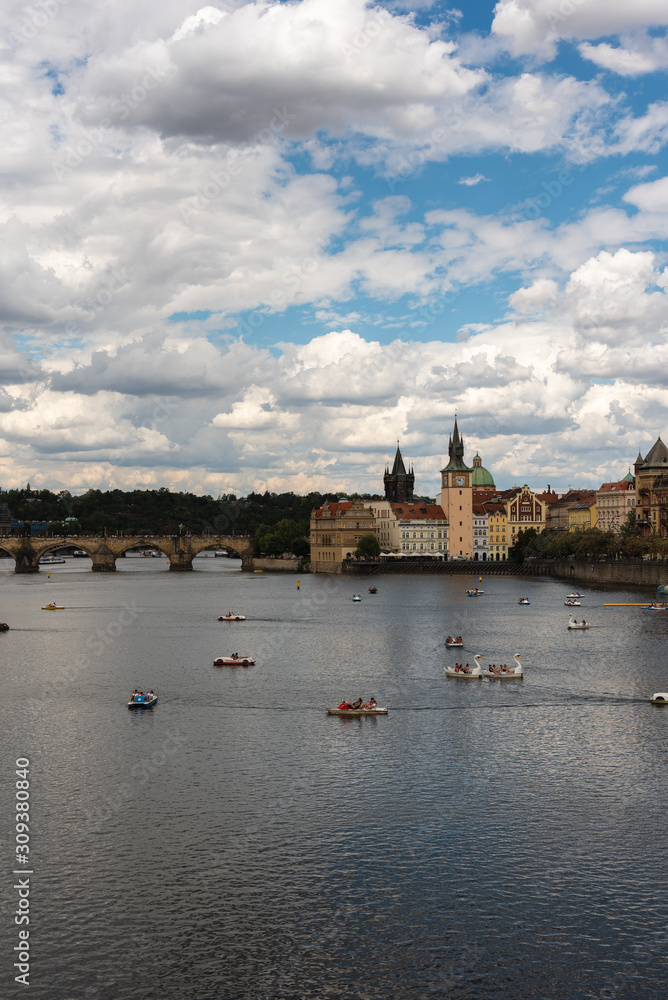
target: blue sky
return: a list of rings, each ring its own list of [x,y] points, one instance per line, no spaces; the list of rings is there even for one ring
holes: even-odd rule
[[[212,493],[258,489],[377,490],[398,437],[422,493],[435,494],[455,410],[472,456],[478,448],[500,484],[599,485],[651,446],[667,412],[666,286],[668,9],[662,0],[503,0],[465,5],[261,0],[132,4],[73,1],[42,16],[10,0],[2,38],[9,77],[2,194],[3,264],[0,431],[5,487],[25,481],[57,488],[164,486]]]

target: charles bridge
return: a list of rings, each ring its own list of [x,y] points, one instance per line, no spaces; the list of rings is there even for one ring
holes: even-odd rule
[[[25,537],[0,537],[0,550],[15,558],[15,573],[36,573],[40,570],[39,561],[42,556],[65,546],[75,546],[91,558],[93,572],[112,572],[116,570],[116,559],[131,549],[158,549],[168,557],[170,571],[189,571],[193,569],[193,558],[206,549],[227,549],[242,559],[242,570],[253,570],[254,540],[252,536],[191,536],[142,536],[130,537],[106,536],[82,537],[41,538],[29,536]]]

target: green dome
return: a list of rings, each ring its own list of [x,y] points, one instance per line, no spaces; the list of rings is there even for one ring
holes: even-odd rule
[[[472,485],[479,488],[486,487],[495,487],[494,480],[490,472],[482,466],[482,461],[480,455],[476,454],[473,460]]]

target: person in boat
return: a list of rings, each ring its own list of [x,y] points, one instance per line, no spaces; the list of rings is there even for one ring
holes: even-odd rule
[[[446,640],[446,643],[450,643],[454,641],[453,640],[451,636],[448,636]]]
[[[130,701],[130,702],[134,702],[136,699],[139,693],[137,689],[135,689],[131,696]]]
[[[359,710],[362,706],[362,698],[360,697],[351,705],[351,709],[355,710]]]
[[[462,638],[461,636],[457,636],[455,640],[455,641],[459,643],[462,642]]]
[[[583,617],[582,624],[583,626],[586,625],[586,621]]]
[[[376,708],[377,708],[377,703],[376,699],[373,696],[369,699],[368,708],[372,710]]]
[[[353,707],[350,703],[346,701],[342,701],[338,706],[339,711],[340,710],[351,710]]]
[[[146,699],[150,702],[155,697],[152,689],[147,693]]]
[[[468,661],[463,669],[463,671],[464,673],[469,674],[471,671]]]

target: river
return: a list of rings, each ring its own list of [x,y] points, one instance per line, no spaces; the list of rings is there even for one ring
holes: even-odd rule
[[[667,808],[668,710],[648,703],[653,691],[668,689],[668,614],[602,606],[606,602],[642,601],[639,592],[587,590],[582,609],[592,629],[568,632],[565,583],[548,579],[406,576],[378,578],[376,596],[358,579],[278,574],[240,572],[238,561],[198,556],[193,574],[169,574],[164,559],[118,559],[116,574],[92,574],[88,559],[70,559],[32,576],[15,576],[11,560],[0,560],[0,617],[12,627],[0,637],[3,770],[1,817],[6,872],[2,892],[1,996],[24,996],[15,980],[14,760],[30,760],[30,984],[43,1000],[230,1000],[460,998],[556,1000],[603,997],[658,999],[668,987]],[[510,662],[517,651],[523,656],[522,682],[450,681],[442,666],[457,659]],[[326,716],[327,705],[373,695],[390,710],[386,717],[349,719]],[[128,712],[126,704],[133,688],[154,688],[160,700],[151,712]],[[257,657],[254,668],[213,668],[214,656],[236,652]],[[465,637],[464,651],[445,651],[444,637],[457,631]],[[242,623],[216,622],[227,609],[248,616]],[[485,596],[467,599],[464,589],[477,584]],[[65,606],[61,612],[40,610],[49,600]]]

